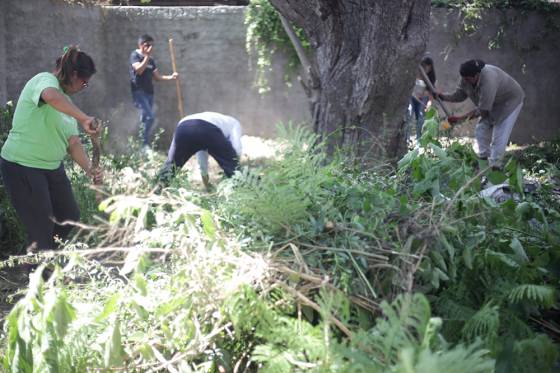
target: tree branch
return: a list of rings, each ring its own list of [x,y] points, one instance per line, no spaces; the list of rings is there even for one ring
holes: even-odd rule
[[[285,31],[293,45],[297,55],[303,67],[304,73],[304,77],[307,81],[311,81],[311,76],[313,73],[313,68],[309,59],[306,54],[303,46],[301,42],[297,36],[292,26],[281,13],[278,13],[280,19],[283,27]]]

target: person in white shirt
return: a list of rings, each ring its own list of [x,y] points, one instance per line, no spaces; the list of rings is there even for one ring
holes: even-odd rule
[[[186,116],[180,120],[176,128],[171,145],[168,152],[168,157],[159,174],[159,180],[167,184],[177,171],[196,153],[203,182],[207,188],[209,187],[208,166],[208,155],[212,156],[223,170],[226,177],[231,177],[238,167],[241,154],[241,126],[238,120],[230,116],[214,112],[204,112]]]

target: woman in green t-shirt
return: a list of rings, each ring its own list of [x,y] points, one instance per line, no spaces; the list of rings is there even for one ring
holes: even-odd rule
[[[99,136],[100,128],[96,128],[94,117],[88,115],[73,104],[69,96],[81,91],[88,86],[89,80],[96,71],[92,58],[75,47],[68,47],[62,56],[57,59],[55,72],[51,73],[46,72],[38,74],[28,81],[21,92],[15,111],[11,130],[0,154],[0,171],[4,185],[17,214],[27,230],[28,250],[33,251],[37,249],[52,249],[56,247],[54,237],[65,239],[72,227],[58,224],[69,220],[76,222],[79,218],[79,210],[63,166],[63,160],[67,153],[96,182],[101,182],[101,170],[93,170],[79,138],[78,122],[89,136]]]

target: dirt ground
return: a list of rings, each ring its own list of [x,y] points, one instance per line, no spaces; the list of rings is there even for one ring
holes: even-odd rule
[[[276,158],[279,146],[277,141],[270,139],[266,139],[258,137],[244,135],[242,138],[242,153],[240,162],[242,166],[253,166],[260,165],[267,160]],[[197,162],[196,157],[192,157],[185,165],[183,169],[189,173],[189,179],[196,185],[202,187],[202,181]],[[214,185],[220,181],[221,177],[221,169],[215,160],[211,157],[209,157],[208,168],[211,183]]]
[[[7,267],[0,269],[0,327],[2,327],[4,318],[10,310],[13,305],[14,300],[18,297],[17,292],[28,284],[28,271],[20,266],[13,267]]]

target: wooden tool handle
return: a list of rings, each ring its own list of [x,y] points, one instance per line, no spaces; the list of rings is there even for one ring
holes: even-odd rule
[[[176,87],[178,103],[178,108],[181,118],[181,120],[184,116],[183,101],[182,92],[180,86],[180,81],[178,76],[175,82],[176,82]],[[173,44],[173,40],[171,37],[169,40],[169,46],[172,64],[173,72],[176,73],[177,71],[175,56],[175,52]]]
[[[98,169],[100,166],[101,144],[100,138],[101,134],[95,136],[91,136],[92,146],[92,150],[91,169],[94,170]],[[96,118],[92,126],[96,130],[102,126],[102,121]],[[96,198],[97,202],[101,202],[103,198],[102,193],[96,190]],[[102,183],[94,179],[94,185],[101,185]]]
[[[438,97],[436,93],[437,93],[435,88],[427,75],[422,65],[419,65],[419,69],[427,85],[430,90],[435,96],[435,98],[445,113],[447,117],[451,116],[451,114],[447,107],[444,105],[442,100]]]

